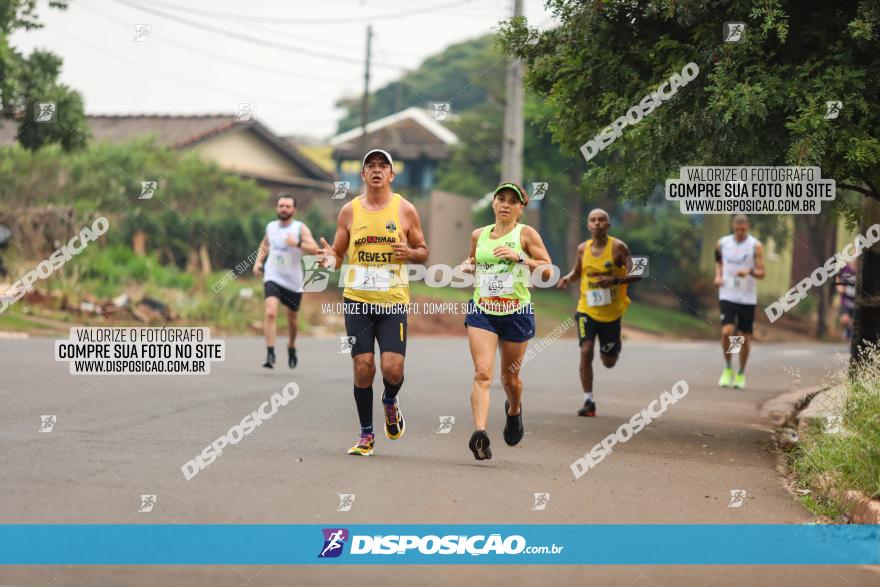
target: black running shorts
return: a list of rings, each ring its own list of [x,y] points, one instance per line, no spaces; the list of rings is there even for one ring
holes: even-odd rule
[[[391,352],[405,355],[407,322],[407,307],[402,304],[394,304],[384,305],[366,303],[343,298],[343,309],[347,336],[351,345],[351,356],[375,352],[375,342],[378,342],[380,352]]]
[[[264,284],[264,298],[275,297],[279,299],[284,306],[295,312],[299,310],[300,303],[302,297],[302,293],[293,291],[282,286],[273,281],[266,281]]]
[[[722,325],[733,324],[738,331],[750,335],[753,331],[753,323],[756,304],[741,304],[725,300],[720,300],[721,321]]]
[[[583,346],[585,341],[593,342],[598,335],[599,341],[599,351],[601,355],[612,357],[617,356],[620,352],[622,347],[621,332],[621,317],[611,322],[602,322],[594,319],[584,313],[579,312],[574,315],[577,322],[579,342],[579,346]]]

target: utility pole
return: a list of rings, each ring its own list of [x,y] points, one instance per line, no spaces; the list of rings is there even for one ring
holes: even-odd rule
[[[369,86],[371,57],[372,25],[367,25],[366,54],[364,80],[364,91],[362,101],[361,118],[362,134],[360,142],[361,152],[365,153],[367,149],[366,138],[367,129],[366,128],[369,121]]]
[[[506,77],[506,99],[502,151],[502,165],[501,182],[509,182],[522,183],[522,166],[524,127],[523,110],[524,95],[523,82],[524,63],[519,59],[512,59],[508,62]],[[514,0],[514,17],[523,16],[523,0]]]

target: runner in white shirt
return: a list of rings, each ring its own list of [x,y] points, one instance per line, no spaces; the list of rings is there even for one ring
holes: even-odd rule
[[[274,347],[276,336],[276,324],[279,302],[287,307],[289,336],[288,345],[288,363],[290,368],[295,368],[297,363],[295,344],[297,332],[297,318],[302,295],[303,275],[302,258],[303,254],[314,254],[319,250],[311,232],[304,223],[291,219],[296,211],[296,202],[294,196],[283,193],[278,196],[276,203],[277,220],[269,222],[253,268],[254,274],[258,275],[263,271],[265,305],[264,332],[267,348],[267,356],[263,368],[274,368],[275,358]]]
[[[719,386],[745,389],[745,379],[744,372],[750,349],[750,340],[753,329],[754,314],[757,301],[756,279],[763,279],[765,275],[763,252],[763,246],[757,239],[749,234],[750,223],[746,215],[736,215],[732,221],[732,234],[722,237],[718,242],[715,255],[716,259],[715,284],[719,289],[722,329],[721,341],[726,365],[719,380]],[[731,355],[738,352],[739,356],[739,371],[734,377]]]

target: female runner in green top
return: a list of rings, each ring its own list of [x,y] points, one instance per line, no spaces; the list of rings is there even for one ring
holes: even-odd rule
[[[490,440],[486,432],[489,406],[489,390],[493,374],[496,351],[500,344],[502,361],[501,379],[507,397],[504,439],[508,445],[516,445],[524,435],[521,410],[522,382],[518,375],[529,339],[535,335],[535,322],[528,289],[530,272],[540,267],[545,280],[552,274],[551,259],[537,230],[518,222],[528,202],[528,195],[522,187],[512,183],[503,183],[495,190],[492,205],[495,216],[495,224],[473,230],[469,257],[463,262],[464,270],[475,273],[475,287],[473,299],[469,303],[466,321],[470,348],[475,370],[472,387],[471,401],[475,430],[468,444],[477,460],[491,459]]]

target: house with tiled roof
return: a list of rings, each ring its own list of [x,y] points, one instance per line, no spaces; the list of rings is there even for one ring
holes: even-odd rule
[[[252,179],[274,193],[284,191],[294,193],[301,208],[316,200],[332,197],[334,175],[313,162],[291,142],[277,135],[253,117],[243,121],[231,114],[209,115],[88,115],[87,122],[94,142],[106,141],[117,144],[151,136],[155,144],[181,151],[197,151],[200,158],[213,162],[232,173]],[[16,141],[17,124],[11,121],[4,121],[0,126],[0,146],[12,144]]]

